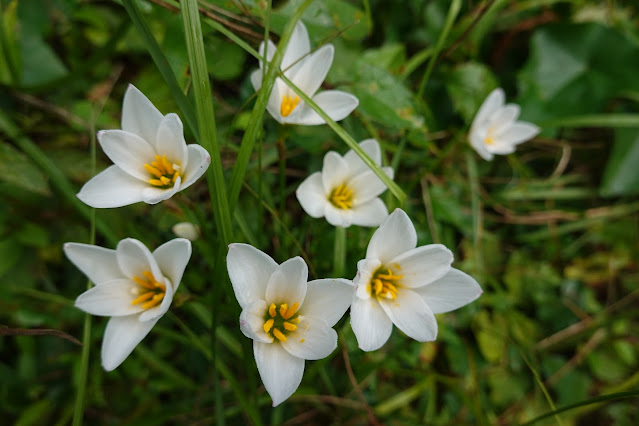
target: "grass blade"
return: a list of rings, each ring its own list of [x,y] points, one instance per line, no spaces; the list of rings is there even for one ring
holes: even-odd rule
[[[624,114],[621,113],[617,114],[587,115],[561,118],[540,123],[540,127],[624,127],[639,127],[639,114]]]

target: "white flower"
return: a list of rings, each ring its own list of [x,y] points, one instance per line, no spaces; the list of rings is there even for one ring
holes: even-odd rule
[[[472,123],[469,135],[470,144],[484,160],[492,160],[494,154],[501,155],[513,153],[517,145],[531,139],[539,133],[539,127],[531,123],[516,120],[520,113],[520,107],[515,104],[504,105],[505,99],[504,91],[499,87],[490,93],[479,109]]]
[[[196,144],[186,145],[183,134],[183,124],[174,112],[163,116],[143,94],[130,84],[124,96],[121,126],[123,130],[106,130],[98,132],[98,139],[103,150],[114,163],[85,184],[77,195],[82,201],[92,207],[101,208],[119,207],[143,201],[149,204],[155,204],[167,199],[193,184],[206,170],[210,162],[210,156],[202,146]]]
[[[172,231],[177,237],[185,238],[191,241],[194,241],[198,239],[200,234],[200,227],[192,223],[188,222],[181,222],[176,224],[172,227]]]
[[[65,255],[96,285],[76,298],[75,306],[91,315],[110,316],[103,338],[101,359],[104,369],[110,371],[118,367],[148,333],[159,319],[167,312],[181,280],[185,268],[191,255],[191,243],[185,239],[174,239],[160,246],[152,253],[140,241],[129,238],[119,242],[115,250],[78,243],[65,243],[64,248]]]
[[[332,328],[343,315],[350,304],[353,288],[350,281],[341,279],[324,279],[307,282],[308,270],[304,261],[299,257],[292,258],[279,265],[270,257],[254,247],[244,244],[230,244],[227,259],[227,267],[236,297],[241,307],[240,326],[243,333],[253,340],[254,354],[260,377],[275,406],[282,402],[295,392],[301,381],[306,359],[315,360],[328,356],[337,346],[337,334]]]
[[[416,247],[417,238],[414,226],[404,211],[397,208],[373,234],[367,249],[366,258],[358,262],[358,273],[353,282],[356,288],[351,307],[351,324],[360,348],[366,352],[380,348],[389,338],[394,324],[408,336],[421,342],[435,340],[437,333],[437,324],[434,314],[451,311],[474,301],[483,292],[474,278],[450,266],[453,260],[452,252],[442,245],[436,244]]]
[[[385,185],[354,151],[350,150],[343,157],[332,151],[325,154],[322,172],[316,172],[310,175],[298,188],[296,192],[297,197],[304,210],[311,216],[315,218],[325,217],[332,226],[348,227],[352,224],[362,226],[379,226],[388,215],[388,211],[385,205],[378,196],[386,189]],[[359,145],[377,165],[381,165],[381,151],[378,142],[372,138],[362,141]],[[393,176],[393,169],[385,166],[383,170],[392,180]]]
[[[342,91],[330,90],[316,94],[327,74],[333,61],[334,49],[333,44],[328,44],[321,47],[314,52],[310,53],[310,42],[307,30],[301,20],[296,26],[288,44],[281,65],[284,75],[315,102],[319,107],[335,121],[341,120],[348,116],[358,105],[358,99],[353,95]],[[277,77],[266,108],[273,118],[281,123],[308,125],[317,125],[326,123],[323,119],[307,105],[298,96],[282,79]],[[262,85],[263,62],[260,60],[260,68],[251,74],[251,83],[256,91],[260,89]],[[276,50],[275,44],[268,40],[267,61],[270,62]],[[264,56],[264,43],[262,42],[259,51],[260,55]]]

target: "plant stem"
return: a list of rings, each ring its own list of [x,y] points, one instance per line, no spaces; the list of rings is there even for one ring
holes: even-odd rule
[[[333,274],[335,278],[344,276],[346,259],[346,228],[337,226],[335,228],[334,262],[334,270]]]

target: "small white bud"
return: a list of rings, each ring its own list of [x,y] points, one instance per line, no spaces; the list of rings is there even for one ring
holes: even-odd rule
[[[191,241],[195,241],[199,237],[200,233],[199,227],[189,222],[182,222],[174,225],[172,228],[173,233],[178,237],[185,238]]]

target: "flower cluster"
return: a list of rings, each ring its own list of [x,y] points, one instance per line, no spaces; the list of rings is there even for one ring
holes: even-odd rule
[[[407,214],[399,208],[390,213],[379,197],[387,186],[353,150],[343,155],[330,151],[325,155],[322,170],[312,174],[300,184],[295,194],[305,212],[314,218],[325,218],[333,227],[378,226],[371,239],[364,258],[357,263],[357,276],[352,280],[337,278],[308,281],[308,265],[298,256],[279,264],[265,253],[247,244],[231,243],[226,260],[229,277],[241,310],[240,331],[253,341],[254,356],[261,379],[276,406],[293,394],[301,382],[306,361],[325,358],[337,347],[337,333],[333,328],[350,307],[350,321],[360,349],[367,351],[377,350],[389,339],[394,325],[409,337],[420,342],[435,340],[438,329],[435,315],[455,310],[476,300],[483,292],[474,278],[452,267],[453,253],[441,244],[417,246],[417,231]],[[152,252],[141,242],[130,238],[120,241],[115,250],[69,242],[63,248],[68,258],[96,285],[78,297],[75,306],[90,314],[110,317],[102,344],[102,364],[108,372],[119,366],[169,308],[192,252],[190,240],[196,240],[201,232],[195,224],[183,223],[174,226],[174,233],[187,238],[172,239]],[[206,170],[211,160],[207,151],[197,144],[186,145],[181,121],[176,114],[162,115],[140,91],[130,84],[123,98],[122,130],[106,130],[98,133],[99,144],[114,164],[87,182],[77,196],[91,207],[110,208],[123,206],[142,201],[153,205],[192,185]],[[282,73],[336,121],[346,118],[358,105],[357,97],[334,89],[317,93],[333,62],[334,46],[325,45],[311,53],[307,28],[299,22],[283,55]],[[516,145],[535,136],[540,130],[533,124],[516,121],[520,108],[512,104],[504,105],[504,92],[498,88],[485,100],[471,126],[469,137],[472,147],[487,161],[495,154],[513,153]],[[323,125],[324,121],[279,76],[267,102],[268,113],[281,124]],[[392,180],[394,169],[382,166],[382,151],[378,141],[366,138],[358,147]],[[259,47],[266,60],[250,76],[255,90],[261,90],[263,75],[277,49],[270,40]]]

